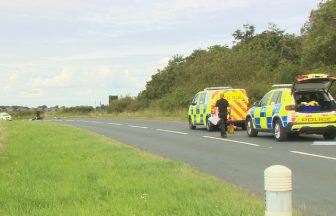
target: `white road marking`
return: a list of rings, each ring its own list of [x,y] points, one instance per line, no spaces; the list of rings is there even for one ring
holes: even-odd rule
[[[327,156],[320,155],[308,153],[296,151],[290,151],[291,153],[304,155],[313,157],[324,158],[322,159],[336,160],[336,158]]]
[[[117,123],[113,123],[111,122],[106,124],[113,125],[122,126],[122,124]]]
[[[86,122],[83,120],[76,120],[76,122]]]
[[[180,134],[184,135],[188,135],[188,133],[176,131],[161,129],[155,129],[158,131],[170,133]]]
[[[92,121],[91,122],[91,123],[102,124],[104,124],[104,122]]]
[[[242,144],[247,145],[258,147],[261,146],[256,144],[240,141],[234,140],[225,138],[221,138],[208,136],[203,136],[204,138],[215,139],[223,141],[233,142]]]
[[[127,125],[128,127],[139,128],[144,129],[148,129],[148,127],[141,126],[133,125]]]
[[[315,146],[336,146],[336,141],[314,141],[312,145]]]
[[[74,122],[74,120],[66,120],[64,121],[70,122]]]
[[[77,122],[88,123],[89,123],[89,121],[81,120],[76,120]]]

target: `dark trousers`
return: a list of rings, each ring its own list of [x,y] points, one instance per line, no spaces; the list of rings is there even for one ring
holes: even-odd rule
[[[219,118],[220,118],[219,122],[219,126],[221,133],[222,137],[224,135],[226,135],[227,117],[227,115],[220,115]]]

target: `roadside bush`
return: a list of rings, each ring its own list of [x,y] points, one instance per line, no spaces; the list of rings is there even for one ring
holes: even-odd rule
[[[31,110],[17,111],[9,112],[10,115],[15,119],[31,118],[35,117],[36,115],[36,111],[34,108],[33,110],[29,109]]]
[[[135,112],[139,110],[141,106],[139,102],[136,99],[129,96],[127,96],[111,102],[109,106],[109,112],[112,113],[131,112]]]
[[[74,107],[63,107],[58,111],[61,113],[73,113],[86,114],[94,111],[94,108],[91,106],[76,106]]]

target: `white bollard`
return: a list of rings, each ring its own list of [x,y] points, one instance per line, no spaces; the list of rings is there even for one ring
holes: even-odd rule
[[[292,173],[290,169],[284,166],[278,165],[268,167],[264,172],[265,194],[265,216],[292,216]]]

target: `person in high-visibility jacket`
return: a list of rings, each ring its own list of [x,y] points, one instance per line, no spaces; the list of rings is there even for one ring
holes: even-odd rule
[[[227,138],[226,131],[227,121],[228,111],[229,103],[224,97],[224,93],[221,93],[220,95],[220,99],[216,102],[215,106],[218,107],[218,117],[220,118],[219,125],[221,133],[221,137],[225,138],[226,136]]]

